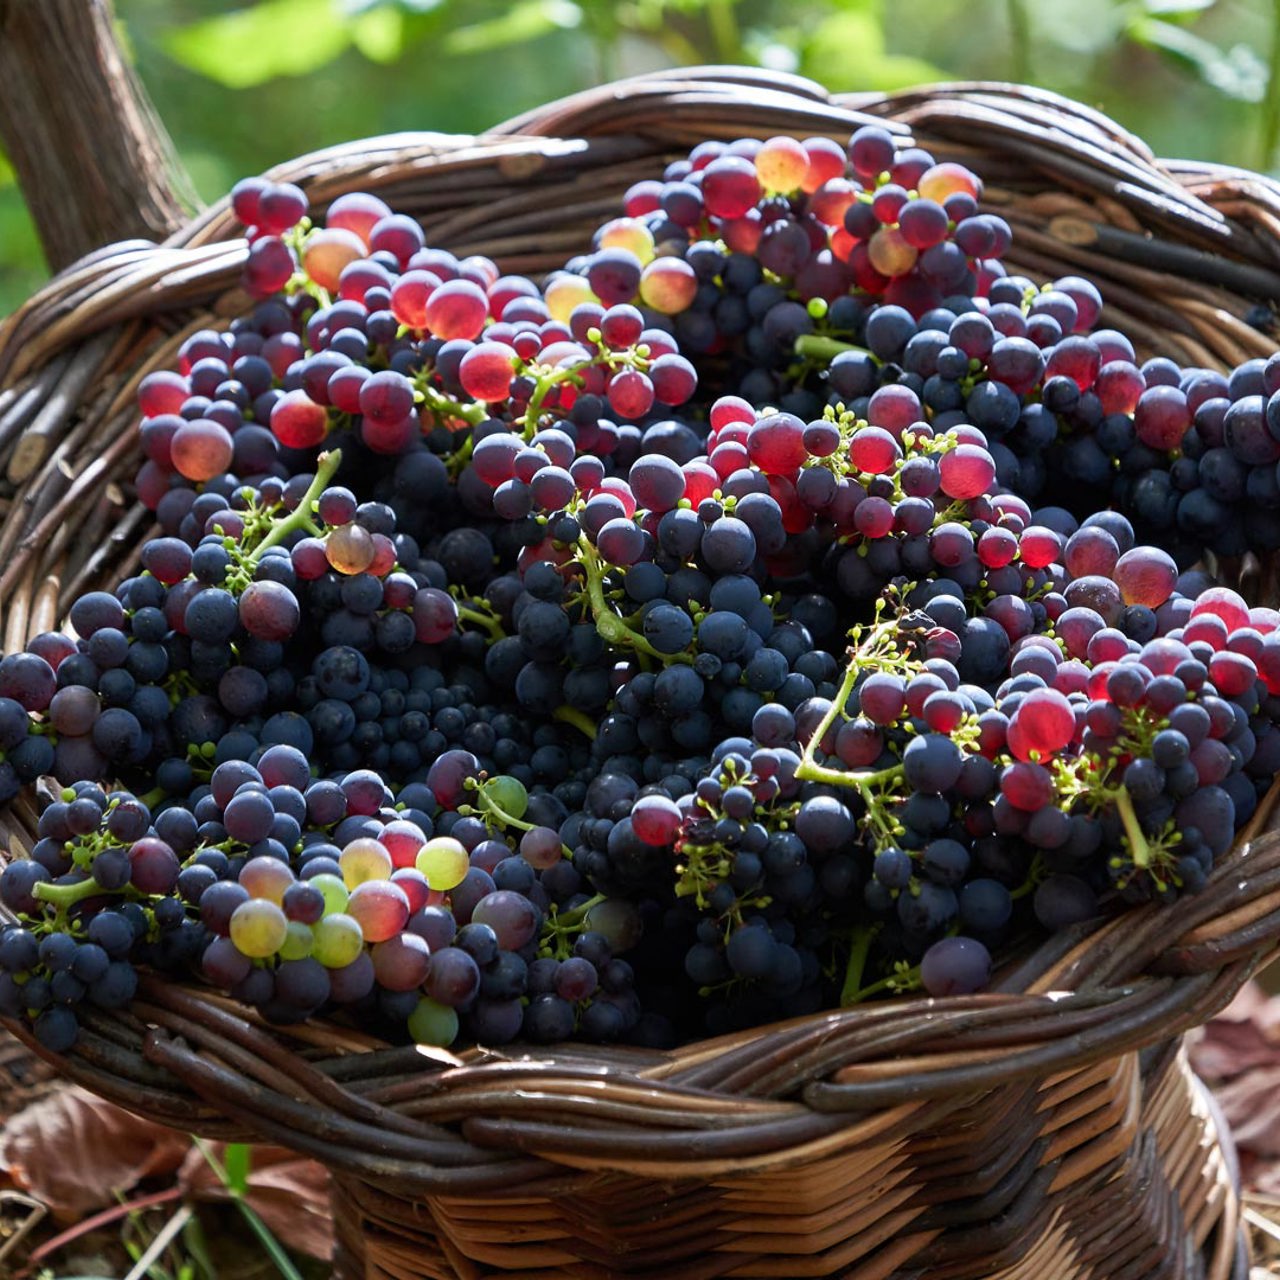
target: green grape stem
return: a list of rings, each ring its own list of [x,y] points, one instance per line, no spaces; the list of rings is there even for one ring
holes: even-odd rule
[[[802,358],[825,364],[830,362],[834,357],[845,352],[856,352],[870,356],[877,364],[882,363],[866,348],[820,334],[805,334],[796,339],[794,348],[796,355]]]
[[[1117,809],[1123,824],[1134,866],[1141,870],[1147,870],[1152,864],[1152,852],[1151,847],[1142,829],[1131,798],[1126,788],[1122,783],[1113,793]]]
[[[491,643],[504,638],[505,634],[498,619],[467,607],[459,605],[457,609],[459,620],[480,628],[488,632]]]
[[[105,889],[91,878],[71,885],[59,885],[45,882],[37,883],[32,890],[32,896],[43,902],[47,902],[61,912],[78,902],[91,897],[98,896],[112,892]]]
[[[576,379],[581,382],[580,375],[576,366],[557,370],[538,379],[523,416],[524,433],[526,441],[531,439],[538,429],[538,421],[543,403],[553,387],[563,382]]]
[[[597,726],[585,713],[567,704],[562,704],[552,714],[552,719],[575,727],[590,740],[594,741],[597,736]]]
[[[494,801],[482,785],[477,792],[478,807],[480,812],[492,816],[502,828],[511,827],[525,832],[535,830],[535,825],[510,814]],[[572,857],[572,850],[562,843],[561,847],[564,858]]]
[[[902,765],[897,765],[878,771],[843,771],[816,764],[814,755],[820,743],[843,710],[864,666],[873,663],[883,640],[897,632],[897,623],[892,621],[875,627],[865,644],[853,653],[840,687],[823,719],[814,731],[804,749],[796,777],[840,787],[855,788],[860,792],[870,811],[876,799],[872,788],[882,783],[896,780],[902,776]]]
[[[267,549],[280,543],[296,530],[302,529],[317,535],[321,532],[312,519],[312,505],[327,487],[336,473],[342,461],[341,449],[319,454],[315,477],[296,509],[286,518],[276,523],[271,530],[252,552],[249,558],[251,564],[258,563]]]
[[[878,925],[856,931],[846,968],[846,972],[840,998],[840,1007],[847,1007],[858,1002],[861,994],[861,982],[872,943],[879,930]]]
[[[857,1004],[884,991],[899,993],[916,989],[920,984],[920,966],[915,966],[901,971],[895,970],[892,974],[848,995],[842,992],[842,1008]]]
[[[665,664],[678,663],[692,665],[693,659],[689,653],[664,654],[652,646],[644,636],[635,631],[620,617],[610,609],[604,593],[604,569],[598,553],[586,535],[581,534],[578,541],[578,563],[582,566],[585,576],[587,597],[598,632],[606,642],[618,647],[630,648],[641,654],[657,659]]]
[[[475,427],[489,416],[486,406],[480,403],[462,404],[438,392],[428,385],[424,377],[416,381],[415,388],[421,398],[421,407],[438,417],[451,417],[460,419]]]
[[[563,913],[557,913],[554,905],[540,932],[539,943],[540,954],[563,960],[571,954],[570,936],[581,933],[587,916],[592,908],[606,901],[606,894],[597,894],[578,907]]]

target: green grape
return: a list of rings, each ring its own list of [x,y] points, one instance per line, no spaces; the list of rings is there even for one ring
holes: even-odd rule
[[[360,925],[350,916],[340,913],[326,916],[312,927],[313,941],[312,956],[327,968],[340,968],[353,962],[364,948],[364,940]]]
[[[458,840],[448,836],[440,836],[429,840],[418,853],[415,867],[426,877],[431,889],[441,891],[452,889],[462,882],[470,866],[469,856],[465,848]]]
[[[340,877],[331,873],[321,873],[311,878],[308,883],[320,891],[324,899],[324,915],[329,915],[345,911],[349,896],[348,888]]]
[[[314,940],[311,927],[298,921],[289,921],[287,928],[287,937],[279,949],[282,960],[297,960],[306,958],[312,954]]]
[[[409,1034],[416,1043],[447,1048],[456,1038],[460,1027],[456,1010],[424,996],[410,1015],[407,1023]]]
[[[520,820],[528,809],[528,793],[523,784],[516,778],[505,775],[491,777],[483,784],[482,793],[507,815]]]
[[[230,918],[230,935],[232,943],[240,953],[254,959],[267,958],[277,953],[286,939],[289,923],[281,907],[266,899],[251,899],[237,906]]]
[[[340,854],[339,861],[345,886],[349,890],[367,881],[389,879],[393,869],[392,857],[381,843],[369,837],[361,837],[350,842]]]

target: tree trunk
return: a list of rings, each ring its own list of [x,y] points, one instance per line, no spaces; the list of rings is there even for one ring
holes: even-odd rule
[[[190,187],[165,130],[116,40],[110,0],[0,0],[0,139],[15,170],[51,269],[56,270],[108,242],[129,238],[162,239],[181,223],[191,202]]]

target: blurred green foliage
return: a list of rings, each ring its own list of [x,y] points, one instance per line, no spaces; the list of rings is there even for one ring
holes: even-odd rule
[[[888,91],[940,79],[1000,79],[1033,82],[1099,107],[1148,140],[1157,152],[1272,169],[1280,139],[1280,0],[846,0],[115,0],[123,39],[204,200],[217,198],[239,177],[325,144],[407,128],[471,133],[548,100],[612,77],[701,62],[752,63],[810,76],[836,91]],[[0,315],[17,305],[45,277],[37,240],[9,171],[0,157]]]

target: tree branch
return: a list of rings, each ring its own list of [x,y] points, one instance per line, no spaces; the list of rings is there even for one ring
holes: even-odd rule
[[[108,242],[130,238],[161,239],[179,226],[195,200],[171,142],[116,39],[110,0],[0,0],[0,138],[15,170],[51,268],[56,270]]]

